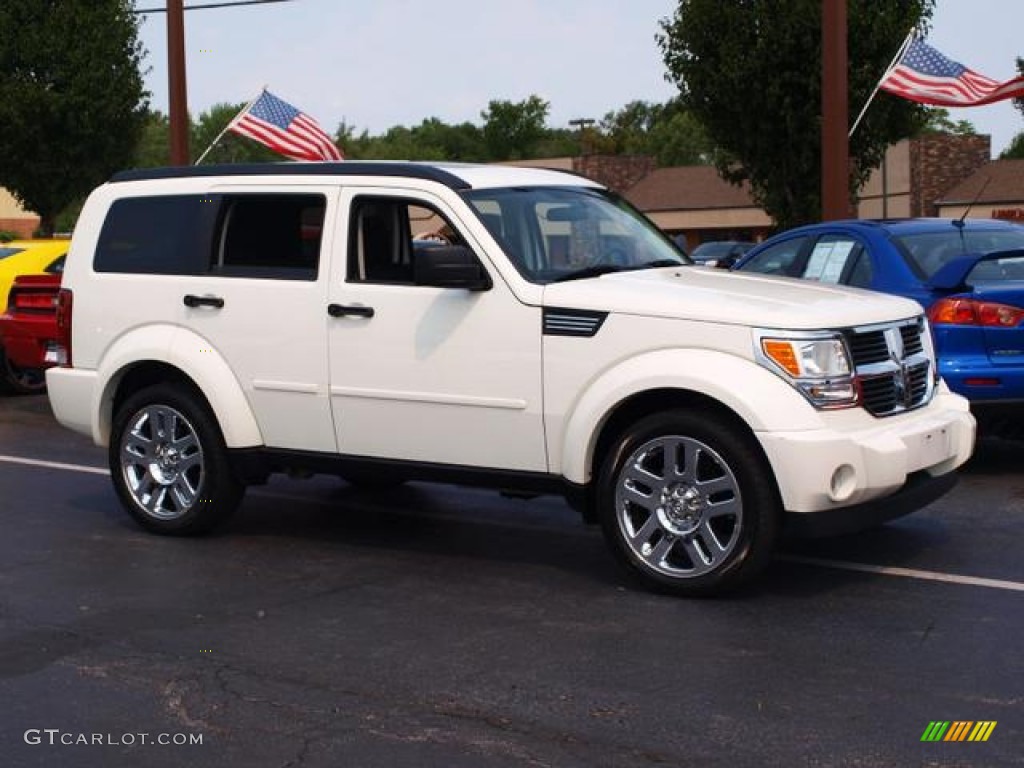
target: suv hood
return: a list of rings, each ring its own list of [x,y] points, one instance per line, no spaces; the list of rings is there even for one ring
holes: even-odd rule
[[[723,271],[695,266],[687,266],[612,273],[593,278],[550,284],[545,287],[543,305],[551,307],[589,309],[614,313],[693,320],[756,327],[812,330],[862,325],[906,319],[922,313],[922,308],[914,301],[875,292],[802,280]]]

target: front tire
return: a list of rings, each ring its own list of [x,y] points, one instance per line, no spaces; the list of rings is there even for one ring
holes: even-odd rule
[[[112,479],[123,506],[141,526],[152,532],[171,535],[192,535],[206,532],[225,521],[236,509],[244,493],[244,485],[237,480],[228,462],[227,451],[220,429],[205,404],[190,391],[166,383],[144,388],[128,397],[118,409],[113,422],[108,458]]]
[[[684,596],[710,595],[727,591],[753,577],[767,565],[777,539],[781,507],[773,477],[765,459],[752,439],[720,416],[700,414],[686,410],[674,410],[645,417],[621,435],[607,455],[598,478],[598,513],[607,543],[618,560],[647,587]]]

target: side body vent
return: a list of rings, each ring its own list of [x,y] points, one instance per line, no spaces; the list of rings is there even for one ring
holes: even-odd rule
[[[574,309],[547,308],[543,309],[543,334],[557,336],[592,337],[599,331],[608,314],[607,312]]]

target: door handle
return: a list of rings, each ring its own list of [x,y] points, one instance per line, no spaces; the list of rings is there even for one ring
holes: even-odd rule
[[[328,305],[327,311],[331,317],[354,316],[358,317],[371,318],[374,316],[375,312],[372,307],[360,305],[342,305],[333,303]]]
[[[224,306],[224,299],[220,297],[207,295],[205,296],[198,296],[191,294],[186,294],[183,298],[183,302],[185,306],[192,308],[203,306],[207,306],[220,309]]]

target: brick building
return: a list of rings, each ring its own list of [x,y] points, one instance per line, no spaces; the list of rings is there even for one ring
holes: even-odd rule
[[[6,189],[0,188],[0,231],[14,232],[19,238],[30,238],[38,227],[41,219],[33,213],[25,211],[13,196]]]

